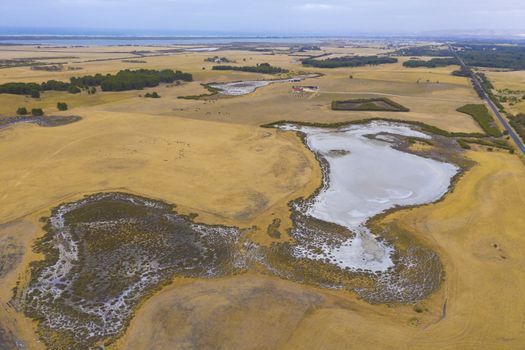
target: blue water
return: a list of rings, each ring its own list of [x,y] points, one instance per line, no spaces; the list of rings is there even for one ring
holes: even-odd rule
[[[147,46],[184,44],[187,45],[203,45],[218,44],[241,43],[314,43],[328,40],[329,38],[311,37],[161,37],[134,38],[118,37],[103,37],[99,38],[93,37],[81,37],[77,36],[61,37],[60,36],[52,37],[48,36],[39,38],[38,37],[0,36],[0,44],[50,45],[65,46],[104,46],[127,45]]]
[[[313,43],[326,40],[331,38],[320,36],[307,36],[299,35],[220,32],[150,31],[128,30],[80,29],[48,28],[0,28],[0,44],[28,44],[70,46],[129,45],[158,45],[185,44],[206,45],[236,43]]]

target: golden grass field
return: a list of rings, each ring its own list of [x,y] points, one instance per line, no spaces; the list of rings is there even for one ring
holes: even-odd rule
[[[525,95],[525,71],[501,71],[485,70],[485,72],[496,89],[507,89],[524,92],[519,95]],[[512,106],[508,104],[509,103],[504,104],[507,110],[514,114],[525,113],[525,101],[522,101]]]
[[[14,310],[8,303],[17,280],[26,280],[28,263],[39,258],[30,250],[35,239],[44,233],[39,219],[60,203],[102,191],[124,191],[175,203],[180,213],[198,213],[197,222],[250,228],[249,239],[268,246],[273,240],[264,230],[276,217],[283,221],[283,233],[291,224],[288,202],[311,193],[321,184],[321,167],[295,134],[259,127],[263,124],[283,119],[326,123],[377,117],[420,121],[451,131],[478,132],[480,127],[467,115],[455,111],[466,103],[481,103],[467,79],[449,75],[456,67],[406,69],[399,63],[372,67],[323,70],[302,67],[293,54],[244,51],[190,52],[156,55],[157,47],[106,47],[70,48],[0,47],[0,58],[76,56],[66,66],[82,67],[82,71],[43,72],[24,67],[0,69],[0,83],[13,81],[36,82],[97,73],[113,73],[126,68],[170,68],[192,73],[196,81],[176,86],[118,93],[77,94],[45,92],[39,100],[0,93],[0,118],[13,115],[19,106],[44,108],[47,114],[80,115],[82,121],[60,127],[46,128],[26,124],[0,129],[0,240],[12,236],[23,253],[10,272],[0,277],[0,328],[6,329],[33,349],[43,348],[35,333],[35,323]],[[370,305],[349,292],[324,290],[252,272],[244,275],[211,280],[178,279],[142,304],[125,335],[112,347],[116,349],[185,349],[189,348],[272,349],[518,349],[525,344],[525,302],[521,296],[525,288],[525,235],[525,166],[520,156],[478,149],[465,154],[477,164],[463,176],[444,200],[435,204],[394,212],[381,219],[381,226],[394,222],[440,253],[446,276],[439,291],[420,304],[426,311],[416,312],[413,305]],[[323,76],[306,80],[300,85],[318,85],[319,93],[291,94],[292,83],[277,83],[240,97],[217,97],[201,100],[183,100],[176,97],[208,92],[199,83],[271,78],[265,75],[211,70],[212,64],[203,60],[217,54],[247,65],[265,62],[297,72],[323,72]],[[333,99],[385,96],[409,108],[411,112],[342,112],[329,110]],[[383,46],[343,47],[325,45],[322,50],[336,55],[385,53]],[[494,73],[489,76],[496,86],[522,86],[522,73]],[[153,51],[143,64],[124,63],[136,49]],[[57,113],[56,102],[68,102],[70,111]],[[158,91],[160,100],[138,97],[149,91]]]

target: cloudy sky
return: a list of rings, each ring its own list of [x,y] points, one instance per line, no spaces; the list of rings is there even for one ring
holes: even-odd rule
[[[185,32],[199,31],[203,32],[289,34],[329,34],[348,35],[354,33],[414,33],[447,30],[519,30],[525,28],[525,0],[329,0],[325,1],[307,0],[91,0],[0,0],[0,27],[91,28],[118,29],[132,29],[148,31]]]

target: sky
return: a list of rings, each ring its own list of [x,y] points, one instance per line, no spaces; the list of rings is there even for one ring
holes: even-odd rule
[[[96,29],[112,31],[131,29],[138,33],[172,34],[177,33],[231,33],[260,34],[347,35],[367,33],[374,34],[417,34],[440,31],[520,31],[525,32],[525,0],[329,0],[325,1],[307,0],[148,0],[0,0],[0,27],[9,28],[15,32],[22,27],[43,28]]]

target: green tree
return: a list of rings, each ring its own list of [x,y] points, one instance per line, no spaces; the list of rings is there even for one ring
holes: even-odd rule
[[[40,91],[36,90],[31,90],[30,95],[33,98],[40,98]]]
[[[33,108],[31,112],[31,115],[34,116],[42,116],[44,115],[44,111],[40,108]]]
[[[76,94],[81,92],[80,88],[74,85],[72,85],[68,88],[68,92],[72,94]]]
[[[17,110],[17,115],[27,115],[28,113],[27,109],[24,107],[19,107]]]
[[[67,103],[62,102],[58,102],[57,104],[57,108],[61,111],[65,111],[68,110],[68,106]]]

